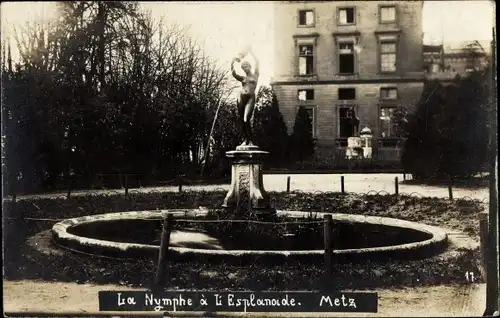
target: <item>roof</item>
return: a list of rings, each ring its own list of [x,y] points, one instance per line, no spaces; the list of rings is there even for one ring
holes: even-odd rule
[[[444,46],[446,52],[460,51],[464,49],[465,48],[471,48],[487,53],[490,51],[491,41],[481,40],[467,40],[469,41],[464,41],[446,42]]]

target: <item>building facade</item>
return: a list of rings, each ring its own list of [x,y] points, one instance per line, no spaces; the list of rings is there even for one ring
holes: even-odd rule
[[[439,45],[423,45],[423,67],[426,74],[432,74],[436,73],[443,72],[445,68],[444,57],[444,52],[443,45],[441,44]]]
[[[355,135],[366,126],[373,132],[374,159],[399,161],[402,144],[394,129],[392,114],[400,107],[411,108],[417,103],[422,93],[424,81],[423,62],[422,1],[300,1],[300,2],[275,2],[275,41],[274,76],[271,83],[276,93],[289,133],[291,133],[298,108],[303,105],[309,111],[313,124],[313,135],[316,140],[316,156],[330,158],[344,155],[348,137]]]
[[[482,71],[487,67],[490,56],[489,48],[490,44],[477,41],[466,41],[466,42],[447,44],[449,45],[424,45],[423,49],[424,61],[424,69],[427,79],[436,79],[444,81],[452,81],[457,76],[463,77],[474,71]]]

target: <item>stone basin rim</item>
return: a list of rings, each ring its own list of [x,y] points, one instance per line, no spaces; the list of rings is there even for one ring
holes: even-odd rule
[[[62,247],[69,245],[79,244],[89,247],[93,247],[125,252],[131,249],[145,250],[145,252],[158,251],[160,246],[147,244],[116,242],[91,238],[70,234],[67,230],[78,225],[99,222],[110,222],[120,220],[149,219],[156,219],[164,217],[168,213],[172,213],[174,218],[206,216],[207,211],[196,209],[171,209],[169,210],[135,211],[92,215],[68,219],[57,223],[52,228],[53,238],[56,244]],[[319,212],[289,211],[277,211],[277,215],[286,215],[299,218],[313,214],[320,218],[329,213],[334,221],[344,221],[396,227],[419,231],[430,234],[431,238],[421,241],[396,245],[355,249],[333,250],[333,255],[353,255],[401,251],[410,251],[435,245],[446,244],[448,239],[445,229],[424,224],[392,218],[385,217]],[[178,247],[170,247],[169,249],[180,254],[191,253],[202,255],[236,256],[251,255],[279,255],[283,256],[298,255],[323,255],[325,250],[294,250],[290,251],[282,250],[278,251],[266,250],[218,250]]]

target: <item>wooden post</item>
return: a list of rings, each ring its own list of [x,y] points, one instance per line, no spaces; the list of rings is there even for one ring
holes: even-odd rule
[[[286,190],[288,194],[290,191],[290,182],[291,178],[289,175],[287,178],[287,190]]]
[[[71,191],[73,180],[73,176],[70,176],[69,179],[68,184],[67,199],[70,199],[71,195]]]
[[[158,261],[156,274],[154,282],[154,286],[157,287],[161,286],[164,282],[165,278],[168,252],[170,240],[170,236],[173,224],[173,215],[170,213],[164,218],[160,244]]]
[[[499,311],[500,303],[498,279],[499,277],[498,265],[499,267],[498,252],[498,229],[499,231],[498,222],[498,206],[497,197],[498,199],[496,176],[498,170],[493,168],[489,178],[489,194],[488,223],[488,234],[486,237],[486,247],[485,251],[487,255],[486,259],[487,263],[485,271],[486,277],[486,309],[482,316],[493,316],[495,312]],[[493,148],[492,152],[496,151]]]
[[[496,118],[498,113],[497,109],[493,107],[493,116],[489,116],[490,121],[489,156],[489,193],[488,216],[488,238],[487,242],[488,250],[488,258],[486,284],[486,309],[483,316],[491,316],[498,311],[500,306],[499,287],[499,273],[498,268],[499,264],[498,255],[498,234],[499,230],[498,215],[498,187],[497,183],[498,165],[498,149],[497,134],[498,124]],[[498,68],[496,57],[496,41],[491,41],[491,67],[489,84],[490,82],[490,101],[491,105],[495,105],[498,97],[496,73],[494,70]],[[496,27],[492,27],[492,39],[496,39],[497,32]]]
[[[325,278],[331,278],[332,274],[332,258],[333,254],[332,233],[333,226],[332,215],[328,214],[324,214],[324,249],[325,271]]]
[[[15,178],[13,181],[11,188],[12,198],[12,202],[15,204],[17,200],[17,174]]]
[[[124,179],[125,185],[125,196],[128,196],[128,190],[129,192],[128,185],[128,174],[125,174],[125,181]]]
[[[452,178],[453,177],[449,176],[448,181],[448,185],[449,199],[452,200],[453,200],[452,184]]]
[[[488,214],[486,213],[480,213],[479,215],[480,237],[480,245],[482,257],[482,264],[486,275],[486,270],[488,262]]]
[[[17,174],[15,178],[13,181],[11,190],[12,196],[12,210],[11,215],[16,217],[21,218],[21,216],[17,214]]]
[[[344,193],[345,193],[344,180],[344,176],[341,176],[341,192]]]
[[[403,181],[406,181],[406,175],[407,174],[403,173]]]
[[[398,177],[395,177],[395,194],[398,195],[399,193]]]
[[[178,178],[178,191],[181,192],[182,192],[182,180],[179,176]]]

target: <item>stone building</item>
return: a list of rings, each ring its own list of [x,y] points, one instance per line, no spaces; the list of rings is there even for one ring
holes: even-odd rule
[[[487,66],[489,55],[489,45],[490,43],[482,41],[473,40],[471,41],[466,41],[458,43],[450,43],[444,47],[444,64],[445,70],[449,70],[464,75],[470,72],[482,70]]]
[[[348,137],[357,134],[357,130],[368,126],[373,133],[373,159],[378,160],[390,160],[399,161],[402,144],[401,140],[395,133],[392,114],[399,107],[412,108],[418,101],[422,93],[424,80],[422,48],[423,44],[422,15],[423,1],[307,1],[293,2],[275,2],[275,41],[274,76],[271,83],[276,93],[289,133],[291,133],[298,108],[303,105],[309,110],[313,124],[313,135],[316,140],[316,155],[322,158],[344,157]]]
[[[444,71],[444,49],[442,44],[438,45],[423,45],[423,67],[426,74],[430,74],[442,72]]]
[[[436,45],[423,45],[424,67],[425,74],[428,79],[437,79],[446,82],[450,82],[457,76],[467,76],[469,72],[484,70],[487,66],[490,55],[490,44],[474,40],[475,41],[466,41],[458,43],[451,43]]]

